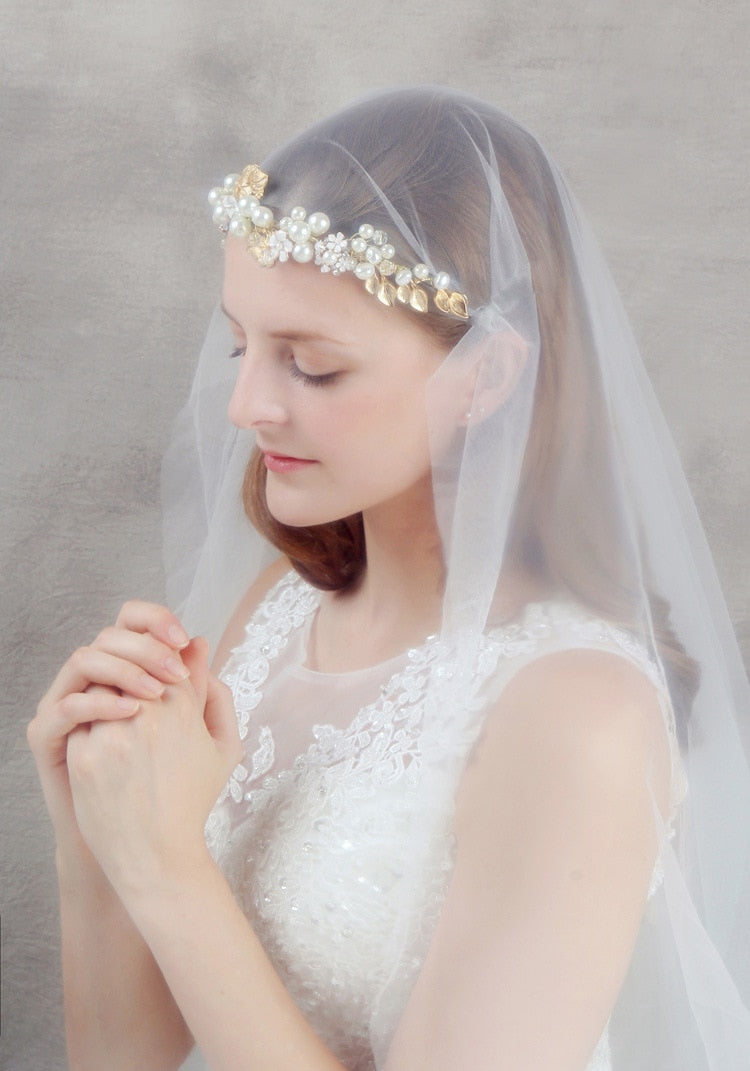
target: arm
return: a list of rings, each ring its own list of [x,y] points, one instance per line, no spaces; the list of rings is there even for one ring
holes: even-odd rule
[[[151,629],[153,634],[139,638],[140,664],[131,663],[116,653],[116,629],[105,629],[91,646],[79,649],[70,657],[41,701],[27,732],[55,833],[60,900],[66,1027],[71,1068],[94,1068],[177,1067],[191,1043],[189,1033],[148,948],[81,835],[74,811],[67,765],[68,737],[81,725],[132,718],[146,700],[184,673],[178,651],[188,642],[178,622],[168,611],[132,602],[124,606],[117,624],[123,628]],[[177,673],[164,664],[171,656]],[[124,1036],[129,1039],[127,1047],[119,1043]],[[125,654],[132,652],[132,645],[125,645]]]
[[[438,928],[390,1050],[386,1071],[451,1071],[464,1066],[476,1071],[583,1071],[606,1024],[626,972],[646,902],[650,878],[658,848],[653,799],[666,812],[670,767],[669,751],[656,692],[639,671],[619,657],[587,650],[548,656],[523,670],[506,689],[466,770],[458,799],[456,865]]]
[[[72,1069],[177,1068],[193,1042],[179,1005],[184,1004],[192,1026],[214,1067],[266,1066],[307,1066],[306,1046],[314,1053],[312,1066],[336,1067],[285,993],[223,879],[206,852],[202,832],[205,814],[238,758],[234,711],[225,689],[206,671],[203,646],[189,647],[176,619],[163,608],[132,602],[123,608],[115,629],[104,630],[92,646],[75,652],[43,699],[28,732],[56,833],[60,892],[67,1038]],[[154,783],[130,777],[131,798],[124,797],[123,759],[144,741],[152,758],[155,733],[164,744],[169,727],[178,731],[168,747],[174,757],[183,749],[176,766],[161,765],[160,778],[187,792],[188,802],[171,809],[179,833],[167,837],[167,847],[149,856],[142,834],[167,801],[153,797]],[[289,568],[284,560],[267,571],[241,602],[216,658],[221,661],[240,638],[244,623],[265,591]],[[272,1027],[276,1048],[260,1034],[258,1061],[251,1057],[247,1029],[256,1019]],[[166,668],[165,660],[180,651],[196,680],[170,690],[183,678]],[[124,812],[136,817],[116,853],[111,844]],[[190,758],[197,735],[203,750],[201,771],[190,774]],[[177,698],[195,700],[194,682],[205,692],[188,713],[173,702]],[[104,835],[95,852],[88,845],[96,843],[95,827]],[[194,777],[204,793],[197,807]],[[155,702],[147,683],[166,698]],[[149,766],[140,756],[136,774]],[[123,863],[134,846],[130,869]],[[199,837],[180,838],[188,830]]]
[[[287,993],[206,848],[203,829],[209,809],[241,754],[231,694],[207,670],[205,645],[198,640],[182,653],[190,678],[168,687],[161,698],[142,703],[138,714],[124,723],[84,725],[69,735],[68,766],[77,822],[83,837],[146,944],[188,1026],[213,1069],[343,1071],[340,1064],[322,1044]]]

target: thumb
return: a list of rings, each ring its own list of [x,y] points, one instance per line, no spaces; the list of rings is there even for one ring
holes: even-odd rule
[[[190,640],[189,645],[180,652],[182,660],[190,675],[190,680],[201,708],[203,707],[206,701],[208,668],[208,642],[201,637],[196,637]]]
[[[209,733],[221,751],[232,757],[235,765],[241,761],[243,752],[231,690],[211,672],[207,672],[207,690],[204,720]]]

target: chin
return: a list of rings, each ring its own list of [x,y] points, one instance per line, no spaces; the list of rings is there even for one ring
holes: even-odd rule
[[[320,526],[347,517],[347,513],[334,510],[328,511],[321,508],[320,504],[289,501],[287,496],[277,496],[268,493],[267,487],[266,496],[267,509],[275,521],[288,527],[301,528]]]

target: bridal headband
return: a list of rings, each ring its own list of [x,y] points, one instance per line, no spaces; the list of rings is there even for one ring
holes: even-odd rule
[[[247,245],[261,265],[268,266],[291,259],[300,263],[313,263],[323,272],[330,272],[335,275],[350,272],[363,281],[367,290],[386,306],[405,305],[421,313],[428,312],[430,297],[437,311],[462,320],[468,319],[467,295],[451,289],[450,275],[443,271],[433,273],[425,263],[418,263],[410,267],[395,263],[396,252],[385,231],[367,223],[360,224],[356,233],[350,236],[332,230],[329,217],[321,211],[308,212],[298,205],[277,221],[271,209],[261,203],[269,175],[252,163],[239,174],[229,174],[222,184],[209,192],[209,202],[213,207],[213,217],[223,234],[247,239]]]

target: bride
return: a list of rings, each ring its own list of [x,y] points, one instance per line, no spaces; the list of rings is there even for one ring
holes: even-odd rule
[[[527,131],[490,106],[447,89],[383,93],[336,114],[211,191],[214,219],[226,237],[224,290],[165,469],[171,610],[150,603],[126,602],[115,624],[69,658],[42,701],[28,732],[57,839],[68,1045],[72,1068],[178,1068],[196,1043],[190,1065],[214,1068],[550,1071],[746,1071],[750,1057],[750,794],[747,687],[696,519],[610,278],[556,168]]]

